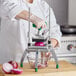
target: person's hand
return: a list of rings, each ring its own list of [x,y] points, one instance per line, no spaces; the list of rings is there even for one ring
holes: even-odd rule
[[[46,27],[46,25],[45,21],[38,17],[34,15],[33,14],[30,18],[32,23],[34,23],[38,29],[39,28],[42,27],[42,28]]]
[[[52,38],[51,39],[51,43],[54,48],[58,46],[58,41],[56,39]]]

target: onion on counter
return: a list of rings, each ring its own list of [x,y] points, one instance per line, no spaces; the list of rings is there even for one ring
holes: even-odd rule
[[[3,72],[7,74],[11,74],[11,69],[12,71],[13,67],[12,65],[8,63],[4,63],[2,67]]]
[[[15,61],[9,61],[8,63],[12,65],[14,69],[17,69],[18,67],[18,63]]]
[[[12,69],[11,72],[13,74],[21,74],[23,71],[24,70],[18,69]]]
[[[2,71],[6,74],[22,74],[23,70],[19,69],[18,70],[18,66],[17,62],[13,61],[9,61],[8,63],[4,63],[2,67]]]

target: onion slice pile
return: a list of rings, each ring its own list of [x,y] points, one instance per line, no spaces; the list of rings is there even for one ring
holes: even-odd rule
[[[22,74],[23,70],[19,69],[18,70],[18,66],[17,62],[14,62],[14,64],[12,60],[11,62],[5,63],[4,63],[2,67],[2,71],[6,74]]]

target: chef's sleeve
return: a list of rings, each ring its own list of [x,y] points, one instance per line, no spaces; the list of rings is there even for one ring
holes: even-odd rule
[[[3,17],[7,17],[11,19],[11,20],[14,19],[15,19],[16,15],[17,15],[25,9],[21,6],[20,0],[19,1],[17,0],[4,0],[2,4],[1,5],[1,9],[0,7],[1,11],[1,16]]]
[[[61,33],[60,28],[61,27],[57,24],[55,16],[52,8],[50,6],[50,38],[53,38],[57,40],[59,44],[60,47],[62,33]],[[49,24],[49,5],[45,2],[44,1],[45,7],[44,6],[45,10],[45,16]]]
[[[57,24],[55,16],[53,11],[51,7],[50,10],[50,29],[51,33],[50,34],[50,38],[54,38],[54,39],[58,40],[60,46],[61,39],[61,35],[62,35],[60,30],[60,26]]]

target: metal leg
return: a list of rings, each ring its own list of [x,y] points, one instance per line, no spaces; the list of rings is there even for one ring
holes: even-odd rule
[[[35,72],[39,71],[38,70],[38,52],[40,52],[40,49],[36,49],[36,51],[31,50],[31,51],[28,49],[27,51],[27,48],[24,52],[22,57],[21,60],[20,66],[23,67],[23,63],[24,59],[26,56],[28,52],[35,52],[36,52],[35,65]],[[55,59],[56,65],[57,70],[59,67],[59,66],[57,57],[53,48],[52,47],[48,49],[47,48],[47,52],[48,50],[52,53],[52,57]],[[44,51],[44,48],[43,49]],[[41,50],[41,52],[42,52],[42,51]],[[29,60],[29,59],[28,58],[28,60]]]
[[[35,72],[38,72],[38,50],[36,53],[35,65]]]
[[[25,50],[22,56],[20,64],[20,67],[23,67],[23,62],[25,57],[27,53],[27,50]]]
[[[52,56],[55,60],[56,63],[56,67],[58,70],[59,66],[59,65],[57,57],[55,53],[54,49],[51,50]]]

